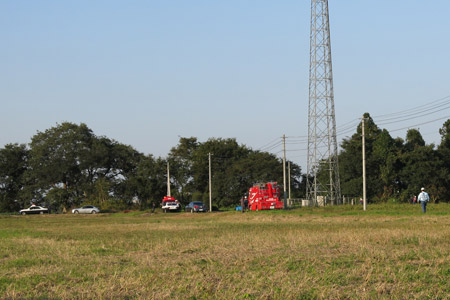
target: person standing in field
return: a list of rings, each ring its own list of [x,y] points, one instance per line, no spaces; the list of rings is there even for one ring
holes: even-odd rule
[[[418,196],[418,200],[420,203],[421,204],[423,213],[426,213],[426,206],[430,199],[428,194],[422,186],[421,191],[421,192]]]

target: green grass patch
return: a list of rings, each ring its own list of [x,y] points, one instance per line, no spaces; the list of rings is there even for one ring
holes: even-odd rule
[[[141,212],[92,215],[0,216],[0,298],[23,299],[42,299],[46,298],[65,299],[81,298],[134,299],[376,299],[381,298],[396,299],[419,298],[445,299],[449,293],[450,260],[448,256],[448,240],[450,233],[449,205],[429,205],[430,213],[422,214],[418,205],[393,204],[389,205],[370,205],[365,213],[360,206],[339,206],[320,208],[301,208],[285,211],[237,212],[233,211],[203,214],[175,213],[168,214]],[[418,224],[427,224],[425,230]]]

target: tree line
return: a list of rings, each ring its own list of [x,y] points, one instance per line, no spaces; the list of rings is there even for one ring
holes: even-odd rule
[[[427,145],[418,129],[409,129],[406,134],[406,139],[392,138],[388,131],[378,127],[368,113],[364,114],[365,122],[365,136],[367,195],[369,202],[382,202],[389,201],[408,202],[414,195],[418,195],[421,187],[425,187],[433,201],[449,202],[450,197],[450,119],[445,122],[439,130],[441,140],[439,145],[431,144]],[[341,144],[342,149],[339,154],[339,169],[342,194],[359,197],[362,193],[362,144],[361,139],[362,129],[360,124],[352,136],[343,140]]]
[[[166,165],[170,164],[171,192],[184,205],[191,201],[209,202],[209,170],[208,153],[212,153],[212,191],[213,205],[219,207],[233,207],[254,183],[272,181],[283,182],[283,171],[282,160],[271,153],[254,150],[231,139],[213,138],[201,143],[194,137],[181,137],[177,145],[171,149],[166,158],[141,153],[133,148],[103,136],[98,136],[85,124],[75,124],[66,122],[34,135],[29,144],[9,144],[0,149],[0,212],[16,211],[34,202],[51,207],[54,211],[85,204],[94,204],[105,210],[124,209],[134,207],[145,209],[160,203],[167,190],[167,178]],[[369,202],[399,201],[406,202],[422,188],[426,187],[433,201],[449,202],[450,195],[450,120],[446,121],[439,130],[441,141],[439,145],[426,144],[418,129],[408,129],[405,140],[392,137],[386,129],[380,129],[366,112],[365,133],[367,195]],[[351,137],[343,139],[338,157],[342,195],[360,197],[362,193],[361,123]],[[298,165],[291,162],[291,180],[292,196],[296,198],[304,197],[306,176]],[[318,172],[325,182],[328,175],[325,169]]]
[[[191,201],[200,201],[209,202],[209,168],[208,153],[212,153],[212,190],[213,206],[224,207],[236,205],[251,185],[257,182],[275,181],[282,182],[282,160],[273,154],[253,150],[237,143],[235,139],[212,138],[204,142],[199,142],[196,137],[180,138],[178,145],[172,148],[166,158],[143,154],[133,148],[103,136],[96,136],[86,124],[76,124],[65,122],[33,136],[29,144],[9,144],[0,150],[0,212],[16,211],[29,205],[32,201],[49,207],[53,210],[61,210],[84,204],[94,204],[105,210],[114,210],[132,208],[145,209],[160,204],[167,191],[167,178],[166,165],[170,165],[171,193],[184,205]],[[293,193],[299,195],[304,189],[301,185],[301,168],[291,161],[291,181]]]

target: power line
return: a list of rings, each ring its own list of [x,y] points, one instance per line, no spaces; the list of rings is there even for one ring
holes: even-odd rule
[[[279,142],[265,149],[260,150],[260,151],[267,152],[272,150],[282,145],[282,141]]]
[[[411,129],[409,128],[419,126],[427,124],[441,120],[450,118],[450,116],[448,116],[440,118],[425,122],[413,125],[406,127],[401,128],[393,130],[390,130],[390,132],[394,132],[406,129]]]
[[[353,120],[338,126],[336,127],[341,131],[347,129],[345,128],[354,127],[356,123],[357,124],[361,123],[360,122],[360,119],[358,118],[354,119]]]
[[[450,95],[444,97],[430,102],[420,106],[415,107],[402,111],[392,113],[388,114],[380,115],[376,116],[372,116],[372,118],[383,118],[393,116],[397,116],[400,114],[407,113],[415,111],[419,111],[423,110],[424,106],[425,106],[443,101],[447,99],[450,101]]]
[[[307,139],[307,136],[286,136],[286,138],[299,139]]]
[[[270,142],[256,149],[257,150],[263,151],[264,148],[267,148],[271,146],[271,144],[276,143],[274,142],[281,143],[280,138],[278,137],[276,138]]]
[[[448,103],[444,106],[442,105],[435,107],[427,109],[422,109],[421,111],[411,114],[403,116],[398,116],[383,120],[378,122],[377,124],[382,125],[391,124],[409,120],[414,117],[422,117],[437,113],[437,112],[441,112],[446,109],[450,109],[450,103]],[[391,120],[395,120],[396,121],[391,121]],[[401,118],[400,120],[397,118]]]

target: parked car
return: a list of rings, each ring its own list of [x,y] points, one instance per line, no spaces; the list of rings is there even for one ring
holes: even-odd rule
[[[46,214],[50,213],[49,209],[41,206],[40,206],[33,205],[28,208],[20,210],[19,213],[23,215],[30,214],[42,214],[46,213]]]
[[[195,201],[194,202],[190,202],[185,208],[186,213],[187,212],[192,212],[190,213],[197,212],[206,212],[207,210],[203,202],[199,202]]]
[[[80,208],[76,208],[72,210],[72,213],[77,214],[93,214],[100,213],[100,212],[99,208],[96,207],[91,205],[87,205]]]
[[[163,204],[162,209],[164,213],[170,211],[180,211],[181,209],[181,207],[179,203],[174,201],[173,202],[165,201]]]

